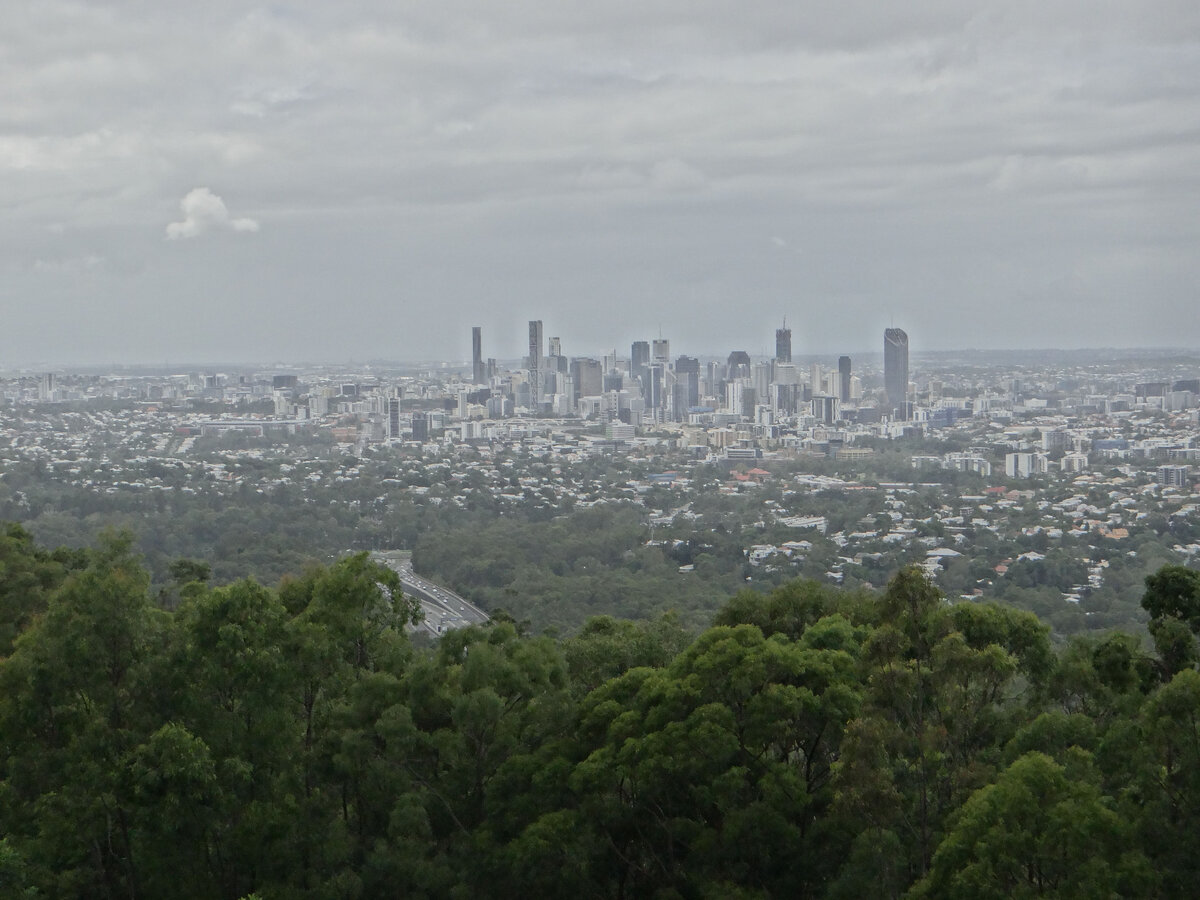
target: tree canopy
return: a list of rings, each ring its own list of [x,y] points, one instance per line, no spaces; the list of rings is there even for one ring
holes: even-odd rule
[[[45,551],[12,526],[0,541],[0,813],[0,894],[16,897],[326,898],[528,896],[615,897],[1191,897],[1200,878],[1194,837],[1200,828],[1200,685],[1194,629],[1198,621],[1195,571],[1166,569],[1148,579],[1143,603],[1152,617],[1153,647],[1120,632],[1056,646],[1037,617],[1005,606],[946,600],[917,569],[904,570],[882,591],[839,590],[803,580],[731,597],[708,628],[691,633],[672,615],[640,621],[596,617],[567,639],[527,634],[508,619],[451,632],[423,647],[408,636],[419,611],[391,571],[358,554],[266,587],[250,579],[214,588],[203,561],[182,560],[169,598],[156,592],[125,536],[105,535],[88,551]]]

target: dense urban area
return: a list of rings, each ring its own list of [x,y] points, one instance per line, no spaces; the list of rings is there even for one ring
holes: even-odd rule
[[[354,551],[402,552],[416,572],[487,610],[502,609],[536,629],[574,629],[596,613],[643,618],[671,609],[691,628],[703,627],[725,599],[746,586],[765,590],[798,575],[848,587],[881,587],[903,566],[917,564],[951,597],[998,599],[1037,613],[1060,635],[1144,624],[1138,601],[1144,577],[1166,564],[1190,564],[1200,549],[1200,518],[1192,466],[1200,450],[1197,404],[1200,358],[1171,353],[935,354],[919,359],[910,380],[906,335],[901,359],[894,353],[898,329],[889,329],[884,353],[856,366],[793,362],[789,329],[779,329],[774,359],[670,360],[666,340],[634,346],[631,356],[567,360],[555,338],[540,359],[541,323],[530,323],[531,354],[508,368],[480,357],[476,330],[474,365],[232,368],[195,372],[11,373],[0,385],[0,518],[23,523],[44,545],[86,546],[102,528],[128,529],[160,586],[177,558],[206,559],[221,583],[250,574],[269,581]]]

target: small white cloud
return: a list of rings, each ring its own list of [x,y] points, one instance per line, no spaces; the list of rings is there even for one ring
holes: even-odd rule
[[[787,246],[786,240],[781,237],[777,236],[772,236],[771,241],[774,245],[778,247],[783,248]]]
[[[206,187],[192,189],[183,199],[180,204],[184,215],[183,221],[169,223],[166,227],[166,238],[172,240],[195,237],[213,229],[229,229],[239,232],[257,232],[260,228],[258,222],[249,218],[231,218],[223,200]]]

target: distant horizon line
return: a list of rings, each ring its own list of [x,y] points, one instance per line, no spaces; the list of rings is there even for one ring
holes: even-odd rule
[[[14,363],[0,366],[0,375],[29,374],[59,371],[69,372],[83,370],[127,371],[177,369],[196,370],[222,367],[243,370],[291,369],[320,367],[335,368],[392,368],[415,369],[427,368],[470,369],[472,364],[470,357],[459,359],[394,359],[378,358],[333,360],[305,359],[291,361],[280,359],[264,360],[146,360],[134,362],[92,361],[38,361]],[[1072,348],[1054,347],[1016,347],[988,348],[972,347],[914,350],[910,347],[910,360],[960,354],[1085,354],[1118,353],[1125,355],[1148,353],[1158,356],[1176,353],[1200,356],[1200,348],[1180,346],[1101,346]],[[792,358],[814,363],[844,355],[866,357],[883,356],[883,348],[872,350],[861,348],[857,350],[823,353],[795,353]],[[728,352],[693,352],[677,354],[712,359],[728,357]],[[487,357],[505,365],[518,367],[523,357]],[[602,358],[607,352],[567,354],[567,358]],[[749,354],[754,361],[768,361],[775,358],[770,353]],[[617,354],[620,359],[628,358],[630,354]]]

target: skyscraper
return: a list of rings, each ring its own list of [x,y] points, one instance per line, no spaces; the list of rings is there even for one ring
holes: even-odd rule
[[[676,403],[676,410],[677,418],[683,419],[683,414],[690,408],[699,405],[699,384],[700,364],[698,358],[686,356],[681,356],[676,359],[675,370],[677,380],[676,389],[682,389],[678,393],[681,402]]]
[[[544,355],[543,324],[541,320],[530,320],[528,332],[529,336],[529,349],[528,356],[530,369],[540,369],[542,360]]]
[[[775,343],[776,349],[775,356],[775,360],[779,362],[792,362],[791,330],[786,326],[786,319],[784,319],[783,327],[776,330],[775,335]]]
[[[851,366],[851,358],[848,356],[841,356],[838,363],[839,375],[839,399],[841,403],[846,403],[850,400],[852,371]]]
[[[571,373],[574,384],[574,391],[573,402],[584,396],[595,396],[601,394],[603,389],[603,370],[600,362],[590,358],[576,358],[571,361]]]
[[[648,380],[645,393],[646,407],[651,410],[660,410],[665,406],[664,393],[664,383],[667,366],[661,363],[653,363],[648,369]],[[661,421],[661,415],[654,420]]]
[[[748,353],[742,350],[735,350],[729,354],[727,361],[727,378],[731,380],[738,378],[749,377],[751,373],[751,360]]]
[[[647,384],[646,376],[650,358],[650,344],[646,341],[637,341],[632,344],[631,349],[630,376],[637,381],[643,397],[647,396],[646,388]]]
[[[553,373],[567,374],[569,370],[568,359],[561,354],[561,338],[552,336],[548,340],[548,353],[544,360],[547,371]]]
[[[472,329],[472,362],[473,366],[472,371],[473,383],[478,384],[483,384],[486,379],[484,364],[482,355],[481,326],[474,326]]]
[[[543,324],[541,320],[530,320],[529,325],[529,358],[531,403],[538,408],[542,402],[543,384]]]
[[[387,401],[387,437],[391,439],[399,439],[401,435],[401,422],[400,418],[401,402],[398,398],[389,398]]]
[[[635,341],[631,347],[631,370],[640,368],[649,364],[650,356],[650,347],[648,341]],[[636,375],[636,370],[630,373]]]
[[[887,328],[884,335],[884,381],[889,407],[898,410],[901,417],[906,417],[906,405],[909,376],[909,359],[908,336],[901,328]]]
[[[414,412],[412,416],[412,439],[415,441],[427,441],[429,437],[429,418],[427,413],[423,412]]]

